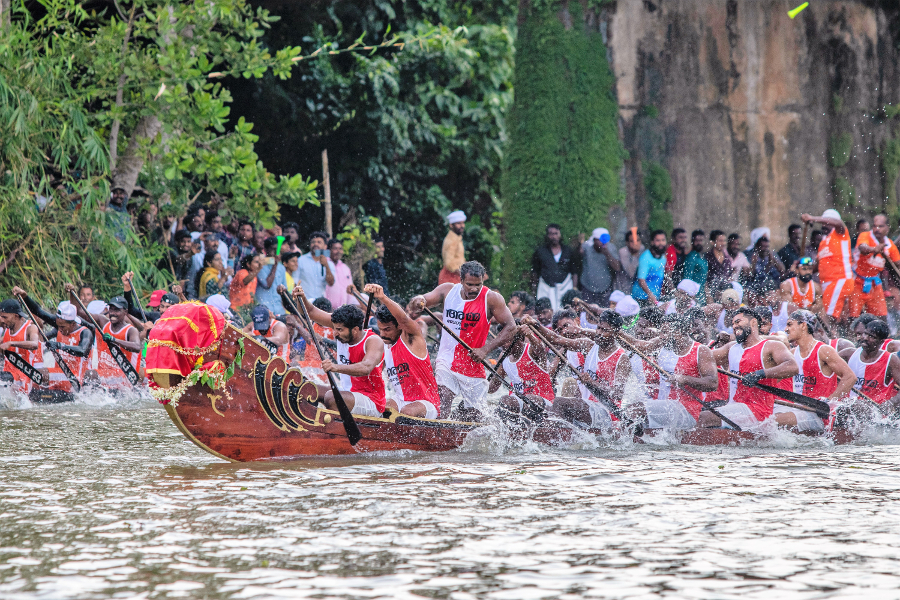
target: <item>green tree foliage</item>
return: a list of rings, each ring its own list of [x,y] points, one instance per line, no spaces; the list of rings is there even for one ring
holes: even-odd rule
[[[650,208],[649,225],[651,230],[662,230],[668,233],[673,229],[673,217],[669,209],[673,197],[670,173],[660,164],[654,161],[643,161],[642,166],[644,174],[644,187],[646,191]]]
[[[200,0],[190,3],[171,3],[143,0],[117,6],[122,12],[89,12],[83,4],[69,0],[43,0],[39,18],[20,5],[0,42],[0,251],[5,260],[0,266],[0,287],[7,290],[17,283],[44,297],[59,296],[63,282],[88,281],[103,295],[112,292],[121,271],[136,270],[145,289],[165,284],[168,276],[154,268],[164,249],[134,234],[126,216],[106,211],[110,178],[130,191],[137,182],[171,202],[177,211],[199,194],[225,196],[233,213],[270,223],[284,204],[297,207],[315,199],[316,183],[300,176],[276,176],[266,171],[255,152],[252,125],[240,119],[229,126],[230,94],[219,80],[227,75],[256,79],[270,72],[285,79],[300,56],[300,47],[290,46],[271,54],[259,40],[274,18],[262,9],[252,9],[242,0]]]
[[[532,252],[541,241],[547,224],[553,221],[561,225],[564,235],[569,236],[606,224],[608,208],[624,199],[619,179],[625,153],[617,132],[617,107],[613,92],[614,78],[607,61],[606,49],[599,31],[587,31],[580,3],[568,2],[572,26],[568,31],[559,18],[562,2],[522,3],[519,21],[515,73],[515,102],[507,119],[510,139],[503,179],[503,193],[507,252],[504,258],[503,283],[507,291],[521,286],[526,281]]]
[[[505,139],[504,115],[512,99],[513,37],[509,26],[516,12],[512,0],[485,3],[439,0],[416,2],[389,2],[370,0],[341,0],[325,3],[298,3],[279,7],[282,18],[265,38],[274,47],[299,39],[326,50],[377,41],[388,31],[408,37],[428,38],[394,51],[331,56],[307,64],[302,76],[283,81],[273,76],[233,86],[237,111],[259,124],[258,132],[269,151],[263,156],[268,167],[280,172],[321,173],[321,150],[328,149],[335,224],[357,221],[357,214],[381,217],[380,232],[387,242],[386,267],[394,289],[405,295],[435,285],[440,265],[440,247],[447,228],[443,217],[454,209],[464,209],[470,217],[465,238],[468,256],[490,264],[499,240],[496,227],[500,214],[498,180]],[[302,214],[287,210],[307,232],[322,228],[322,211],[305,209]]]
[[[830,164],[835,168],[840,168],[847,164],[851,157],[853,146],[853,139],[850,133],[845,132],[839,135],[832,136],[830,140],[829,151]]]

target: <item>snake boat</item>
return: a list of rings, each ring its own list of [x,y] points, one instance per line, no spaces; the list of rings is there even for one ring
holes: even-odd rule
[[[470,432],[480,427],[482,423],[409,417],[388,409],[381,417],[354,416],[363,437],[355,446],[350,444],[338,412],[317,406],[317,387],[297,368],[291,367],[253,338],[226,322],[215,309],[197,302],[172,306],[153,330],[147,357],[147,372],[152,378],[151,387],[175,425],[187,438],[206,451],[224,460],[236,462],[285,459],[313,455],[346,455],[364,452],[407,450],[441,452],[460,448]],[[561,446],[603,434],[600,430],[585,430],[554,420],[546,420],[524,433],[533,441],[548,445]],[[678,433],[676,440],[689,445],[735,445],[759,440],[759,433],[723,429],[697,429]],[[828,435],[834,443],[851,443],[856,438],[851,430],[835,430]],[[209,373],[219,373],[218,386],[211,385],[214,378],[191,377],[199,365],[207,366]],[[646,431],[643,439],[661,432]]]

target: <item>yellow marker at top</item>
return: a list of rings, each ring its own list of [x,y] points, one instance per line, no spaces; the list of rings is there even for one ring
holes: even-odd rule
[[[794,19],[796,16],[798,14],[803,10],[809,5],[809,2],[804,2],[803,4],[794,9],[789,11],[788,14],[791,19]]]

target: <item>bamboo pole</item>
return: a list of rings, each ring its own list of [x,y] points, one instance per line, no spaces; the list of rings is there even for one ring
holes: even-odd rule
[[[325,215],[325,230],[329,237],[333,238],[332,209],[330,183],[330,178],[328,161],[327,148],[322,153],[323,176],[324,196],[323,204]]]

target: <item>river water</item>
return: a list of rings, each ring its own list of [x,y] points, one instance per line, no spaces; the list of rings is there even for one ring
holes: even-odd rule
[[[781,433],[773,443],[747,448],[706,448],[618,443],[563,450],[531,446],[511,447],[486,434],[463,451],[436,455],[410,453],[263,464],[226,464],[197,448],[178,432],[158,405],[138,400],[113,404],[90,398],[75,404],[0,411],[0,598],[210,598],[485,598],[508,599],[557,598],[897,598],[900,594],[897,560],[900,556],[900,445],[838,446]]]

